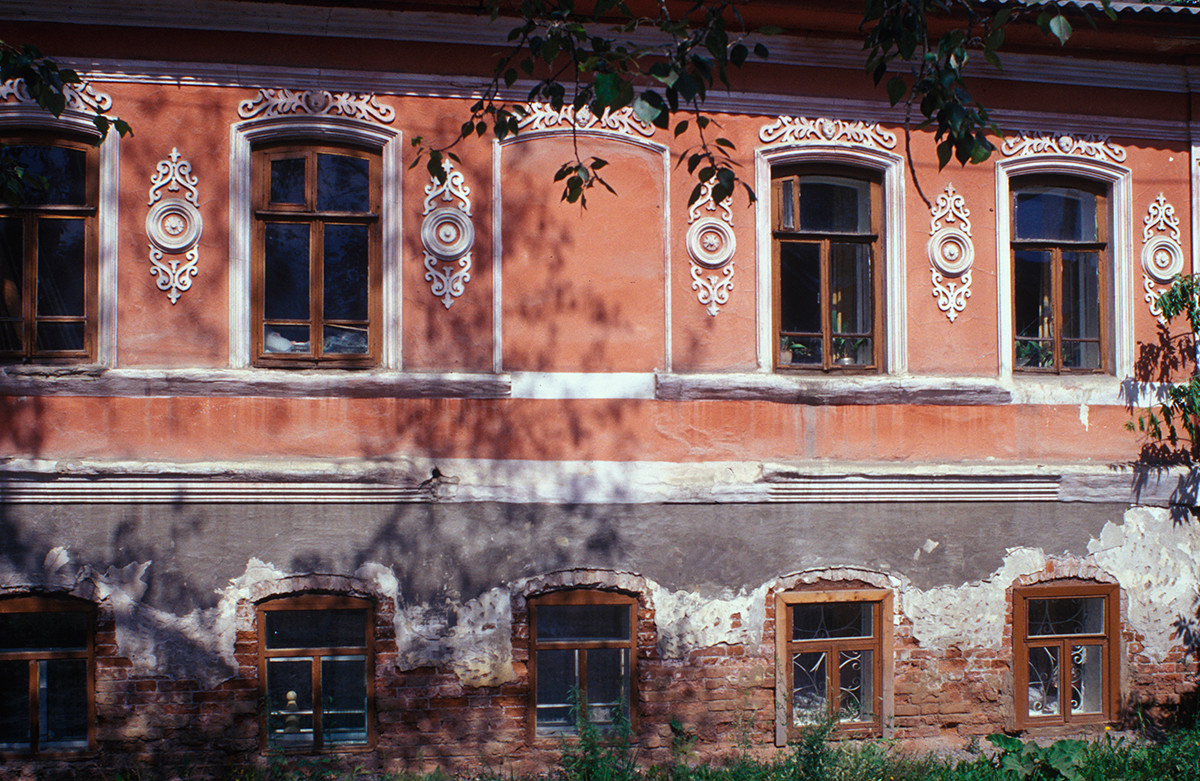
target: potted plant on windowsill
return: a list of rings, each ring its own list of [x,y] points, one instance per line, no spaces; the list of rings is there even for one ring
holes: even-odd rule
[[[834,363],[838,365],[853,365],[859,363],[857,356],[859,349],[869,344],[869,340],[865,337],[854,338],[836,337],[831,340],[834,356]]]
[[[800,340],[790,337],[783,337],[781,344],[780,358],[779,361],[780,365],[789,365],[795,363],[805,363],[811,352],[810,348]]]

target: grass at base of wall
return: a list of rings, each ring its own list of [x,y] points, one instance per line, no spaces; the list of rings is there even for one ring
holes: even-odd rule
[[[772,761],[760,761],[742,754],[722,763],[698,763],[681,750],[672,764],[644,768],[636,763],[637,749],[623,736],[605,736],[594,732],[563,746],[563,762],[547,775],[526,777],[503,772],[475,777],[469,781],[1191,781],[1200,778],[1200,727],[1175,731],[1153,741],[1106,737],[1094,742],[1063,740],[1044,745],[1005,736],[990,736],[988,743],[962,757],[908,753],[885,741],[848,742],[827,740],[828,727],[814,728]],[[224,781],[457,781],[441,772],[428,775],[379,773],[341,765],[332,758],[306,759],[274,758],[266,768],[242,768],[216,776]],[[196,781],[212,777],[202,772],[177,771],[170,774],[133,770],[103,775],[114,781]]]

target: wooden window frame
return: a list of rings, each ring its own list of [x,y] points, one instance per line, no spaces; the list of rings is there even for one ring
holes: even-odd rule
[[[315,594],[301,594],[271,598],[256,605],[260,699],[264,704],[261,725],[260,749],[263,753],[281,750],[285,753],[350,752],[372,749],[375,745],[377,734],[375,711],[374,662],[375,604],[369,599],[339,595]],[[365,655],[366,659],[366,700],[367,739],[365,743],[325,748],[323,738],[321,687],[321,659],[330,656]],[[268,660],[294,657],[312,657],[313,742],[311,747],[280,748],[271,746],[270,741],[268,675]],[[267,650],[266,614],[275,611],[317,611],[338,610],[366,610],[364,646],[322,647],[309,647]]]
[[[894,599],[890,589],[848,588],[781,592],[776,595],[776,632],[777,720],[777,744],[781,745],[797,737],[800,728],[793,719],[794,653],[826,651],[828,659],[836,659],[840,650],[872,650],[875,654],[872,677],[874,696],[874,719],[870,722],[844,722],[837,725],[836,734],[847,737],[875,737],[883,735],[887,716],[891,710],[891,682],[893,666],[892,612]],[[873,637],[867,638],[793,640],[793,607],[802,604],[826,604],[831,603],[873,603]],[[826,662],[827,698],[832,712],[836,712],[838,700],[827,695],[840,693],[834,675],[837,666]]]
[[[1120,645],[1119,586],[1115,584],[1073,583],[1053,582],[1013,588],[1014,709],[1016,725],[1020,728],[1110,723],[1116,719],[1119,709],[1119,657]],[[1028,602],[1035,599],[1103,597],[1104,601],[1104,634],[1049,635],[1032,638],[1028,637]],[[1069,705],[1062,708],[1063,692],[1070,693],[1069,664],[1062,664],[1061,660],[1070,659],[1070,645],[1101,646],[1103,655],[1101,667],[1103,712],[1096,714],[1071,714]],[[1029,676],[1029,649],[1035,647],[1057,647],[1059,651],[1059,713],[1047,716],[1030,716],[1028,698]]]
[[[27,750],[0,750],[0,758],[77,756],[81,753],[94,751],[96,746],[95,647],[96,606],[92,602],[68,597],[25,596],[0,599],[0,613],[85,613],[88,617],[86,649],[15,651],[0,651],[0,661],[26,661],[30,664],[29,687],[30,715],[30,744]],[[87,668],[87,748],[40,750],[39,687],[38,662],[59,659],[85,659]]]
[[[800,164],[776,167],[772,171],[771,190],[772,262],[772,302],[773,322],[772,365],[776,371],[817,372],[847,374],[881,374],[884,364],[885,318],[883,276],[885,259],[883,249],[883,206],[882,183],[879,173],[863,169],[816,164]],[[830,264],[831,246],[834,241],[866,244],[870,249],[872,312],[871,325],[872,359],[870,364],[838,365],[835,356],[831,317],[831,279]],[[781,244],[785,241],[802,241],[819,244],[822,360],[821,364],[781,364],[782,313]],[[785,230],[781,224],[782,182],[789,179],[794,180],[810,176],[827,176],[863,182],[868,185],[870,233],[843,233]],[[799,183],[793,187],[793,212],[799,221]]]
[[[1060,176],[1031,174],[1014,177],[1010,184],[1010,254],[1012,266],[1012,344],[1008,346],[1012,353],[1012,368],[1015,373],[1042,374],[1111,374],[1110,341],[1109,330],[1112,324],[1110,251],[1108,238],[1110,234],[1109,217],[1109,188],[1102,183]],[[1098,256],[1099,367],[1094,368],[1076,368],[1062,366],[1062,297],[1062,255],[1064,251],[1096,251]],[[1021,240],[1017,239],[1016,198],[1025,190],[1038,187],[1059,187],[1087,193],[1096,196],[1095,215],[1097,236],[1095,241]],[[1052,344],[1054,365],[1045,367],[1020,366],[1017,360],[1017,345],[1021,338],[1018,333],[1017,306],[1016,257],[1019,250],[1047,251],[1051,252],[1051,315],[1053,323]]]
[[[0,202],[0,217],[19,217],[22,221],[23,244],[22,261],[23,284],[21,308],[22,351],[0,352],[0,364],[20,363],[53,365],[96,362],[98,353],[99,285],[98,207],[99,201],[99,150],[92,140],[69,134],[43,133],[4,135],[0,146],[51,146],[79,150],[85,153],[84,191],[85,205],[64,205],[60,204],[8,206]],[[84,316],[37,316],[38,221],[47,218],[84,218]],[[84,346],[83,350],[39,351],[36,346],[37,323],[77,323],[82,320],[84,327]]]
[[[637,700],[637,675],[638,599],[635,595],[598,589],[581,588],[545,593],[528,599],[529,627],[529,700],[527,717],[529,742],[538,738],[575,733],[574,728],[539,730],[537,724],[537,655],[539,650],[578,650],[584,652],[577,661],[576,678],[586,702],[586,650],[598,648],[628,649],[629,659],[627,689],[628,693],[627,714],[631,730],[637,730],[637,714],[634,704]],[[626,605],[629,611],[630,638],[624,641],[605,640],[589,641],[539,641],[537,635],[537,616],[539,605]]]
[[[251,284],[251,348],[255,366],[282,368],[371,368],[379,365],[382,353],[383,314],[382,249],[382,155],[379,149],[357,146],[275,141],[256,145],[251,152],[252,183],[253,249]],[[323,256],[323,227],[328,224],[368,224],[368,349],[363,355],[321,356],[321,334],[324,323]],[[309,327],[312,353],[303,355],[267,352],[264,343],[265,305],[265,227],[268,222],[307,224],[309,228],[309,317],[308,321],[279,322],[283,325]],[[332,154],[369,160],[368,212],[323,212],[316,209],[317,186],[316,163],[318,154]],[[305,158],[305,204],[270,204],[271,160]]]

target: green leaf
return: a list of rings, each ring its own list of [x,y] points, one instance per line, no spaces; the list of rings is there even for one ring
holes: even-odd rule
[[[893,106],[900,102],[908,92],[908,88],[907,84],[903,78],[899,76],[893,76],[888,82],[886,88],[890,102]]]
[[[1063,15],[1059,14],[1051,19],[1048,24],[1049,31],[1059,40],[1060,44],[1065,44],[1070,37],[1072,33],[1071,25]]]

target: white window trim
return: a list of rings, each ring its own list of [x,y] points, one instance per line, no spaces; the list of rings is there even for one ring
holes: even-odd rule
[[[252,179],[251,148],[253,144],[278,140],[298,140],[319,143],[345,143],[363,145],[380,150],[382,157],[382,309],[383,313],[381,369],[402,369],[402,284],[400,242],[402,218],[402,134],[398,131],[360,121],[328,117],[289,117],[248,120],[231,125],[231,154],[230,163],[229,362],[230,368],[248,368],[251,364],[252,301],[250,296],[252,268]]]
[[[757,261],[757,350],[759,371],[772,371],[774,339],[772,311],[771,169],[779,165],[823,163],[867,170],[881,175],[883,195],[882,233],[884,288],[884,351],[883,374],[902,375],[907,371],[907,334],[905,276],[904,162],[902,156],[870,148],[828,144],[777,145],[755,151],[755,187],[758,194],[756,213]]]
[[[1057,174],[1096,181],[1108,185],[1111,194],[1107,201],[1109,231],[1108,242],[1111,298],[1108,322],[1109,355],[1105,358],[1109,369],[1118,380],[1132,377],[1134,351],[1133,328],[1134,313],[1132,227],[1132,173],[1130,169],[1109,162],[1057,155],[1036,155],[1027,157],[998,161],[996,165],[996,233],[999,377],[1004,380],[1013,378],[1013,314],[1010,181],[1013,177],[1034,174]]]
[[[118,286],[117,261],[119,166],[120,135],[113,130],[99,146],[99,171],[97,217],[97,285],[96,364],[108,367],[117,366],[117,304]],[[58,119],[42,109],[23,106],[0,106],[0,133],[6,134],[26,130],[82,134],[98,141],[100,136],[89,115],[67,110]]]

